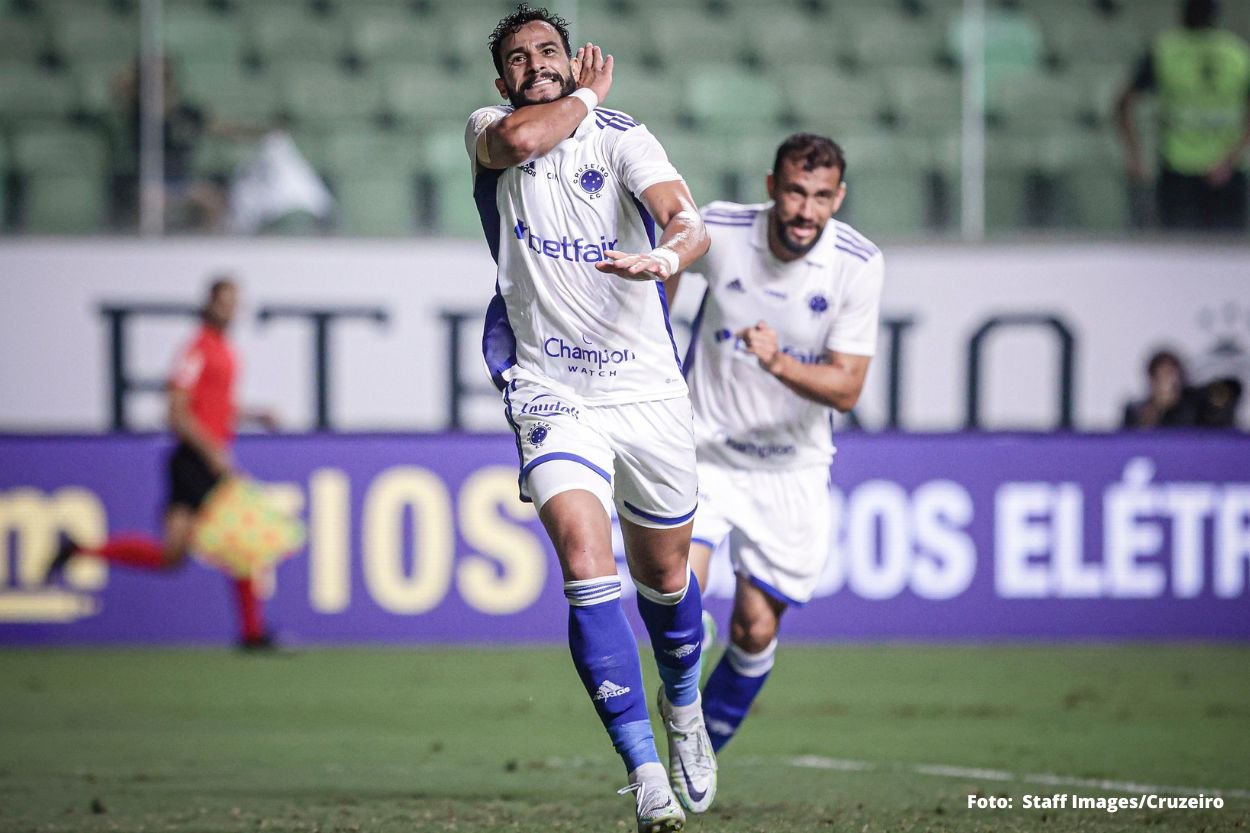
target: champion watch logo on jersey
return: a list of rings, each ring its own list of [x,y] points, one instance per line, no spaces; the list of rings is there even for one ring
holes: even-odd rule
[[[531,427],[527,435],[527,441],[535,447],[540,447],[548,436],[551,426],[545,423],[540,422]]]
[[[600,164],[592,162],[581,166],[576,171],[573,177],[573,182],[591,199],[596,199],[602,196],[607,181],[608,169]]]

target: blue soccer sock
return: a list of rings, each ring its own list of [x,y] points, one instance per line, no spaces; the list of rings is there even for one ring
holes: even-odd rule
[[[701,592],[693,573],[688,573],[686,587],[674,593],[663,593],[636,582],[638,608],[650,636],[659,674],[664,686],[666,698],[673,706],[688,706],[697,702],[701,664],[701,647],[703,636]]]
[[[620,604],[621,582],[617,576],[565,582],[565,594],[570,603],[569,626],[569,644],[574,664],[610,737],[628,772],[632,772],[643,764],[659,762],[648,714],[636,641]]]
[[[733,736],[748,713],[752,703],[762,688],[773,666],[777,642],[775,638],[764,650],[757,654],[751,654],[734,644],[730,644],[704,687],[702,704],[706,726],[714,749],[717,753]]]

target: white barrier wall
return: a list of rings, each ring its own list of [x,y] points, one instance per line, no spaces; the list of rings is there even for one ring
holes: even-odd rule
[[[313,324],[302,318],[257,319],[262,306],[368,307],[385,311],[387,323],[352,318],[332,324],[327,343],[331,369],[327,406],[333,428],[344,430],[437,429],[448,427],[452,391],[447,313],[466,314],[461,355],[461,425],[472,430],[503,430],[505,426],[477,354],[481,315],[494,288],[493,265],[484,245],[470,242],[297,240],[196,240],[159,242],[90,240],[6,242],[0,250],[0,430],[103,430],[111,421],[110,325],[100,305],[198,302],[210,274],[226,270],[242,280],[246,302],[234,333],[244,361],[244,400],[274,407],[290,429],[311,428],[316,416]],[[1248,375],[1246,346],[1250,339],[1250,247],[1056,243],[1024,246],[888,246],[884,318],[912,321],[900,331],[902,351],[892,358],[887,328],[857,415],[867,428],[884,426],[889,415],[891,365],[896,362],[898,425],[915,431],[964,428],[968,414],[969,341],[986,322],[1001,316],[1051,316],[1071,334],[1073,427],[1090,430],[1115,428],[1125,399],[1143,393],[1145,358],[1159,343],[1178,347],[1201,377],[1219,371]],[[994,330],[983,342],[980,424],[989,428],[1044,429],[1058,425],[1060,342],[1052,329],[1028,324]],[[125,327],[129,377],[162,377],[192,326],[188,319],[137,316]],[[132,428],[155,427],[161,423],[161,398],[153,393],[133,393],[126,402]],[[682,350],[700,288],[690,279],[673,308]]]

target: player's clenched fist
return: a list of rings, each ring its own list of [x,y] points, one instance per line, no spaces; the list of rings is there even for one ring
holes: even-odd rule
[[[771,373],[776,373],[784,355],[779,349],[779,344],[776,331],[765,322],[760,319],[754,326],[746,328],[736,333],[736,337],[741,339],[747,351],[756,356],[761,367]]]
[[[579,47],[574,58],[574,70],[579,88],[588,88],[595,94],[601,103],[606,99],[612,83],[612,73],[614,62],[613,56],[609,55],[605,57],[600,47],[588,42],[585,46]]]

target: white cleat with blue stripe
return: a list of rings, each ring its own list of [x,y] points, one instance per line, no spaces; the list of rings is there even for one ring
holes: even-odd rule
[[[684,829],[686,817],[670,787],[663,766],[657,763],[644,764],[630,774],[630,785],[618,791],[621,795],[634,793],[638,833],[672,833]]]
[[[692,716],[681,722],[673,715],[673,708],[667,699],[662,685],[657,696],[659,712],[668,738],[669,763],[668,770],[669,783],[684,807],[692,813],[703,813],[710,807],[716,795],[718,766],[702,713],[701,698],[695,702]]]

